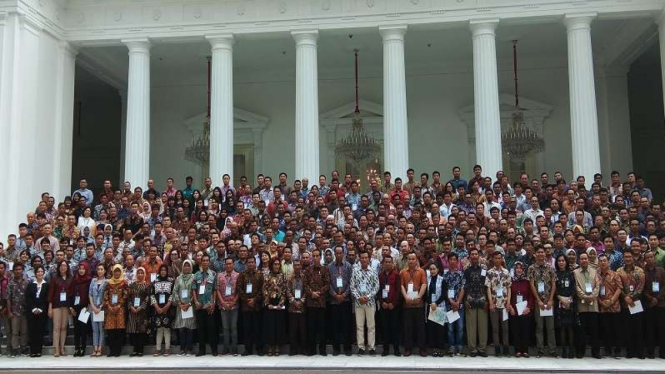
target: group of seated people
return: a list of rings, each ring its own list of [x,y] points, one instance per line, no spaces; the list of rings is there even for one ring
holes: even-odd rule
[[[235,188],[226,174],[218,188],[207,177],[201,190],[194,188],[191,176],[179,190],[171,177],[161,194],[150,179],[145,190],[126,183],[116,190],[108,179],[96,194],[82,178],[80,188],[60,202],[45,192],[36,206],[0,246],[0,322],[6,338],[6,355],[41,357],[45,341],[52,340],[54,357],[66,356],[65,344],[73,329],[73,356],[120,356],[127,336],[134,356],[143,356],[145,346],[155,344],[154,356],[211,354],[278,356],[288,346],[288,354],[327,355],[330,343],[333,355],[356,354],[410,356],[546,356],[568,358],[594,357],[665,358],[665,233],[665,214],[640,176],[628,172],[624,182],[616,171],[607,183],[599,173],[589,182],[582,176],[567,182],[559,172],[532,180],[526,173],[511,183],[502,171],[489,178],[477,164],[469,181],[462,178],[460,167],[454,167],[450,181],[444,183],[439,172],[422,173],[416,182],[413,168],[407,171],[407,182],[385,172],[382,178],[371,179],[365,194],[349,173],[341,178],[337,170],[310,186],[306,177],[290,183],[283,172],[274,186],[271,177],[259,174],[254,188],[243,175]]]

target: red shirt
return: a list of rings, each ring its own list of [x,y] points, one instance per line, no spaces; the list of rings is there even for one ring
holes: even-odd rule
[[[386,274],[383,270],[379,276],[379,294],[378,292],[379,301],[382,302],[390,303],[396,306],[400,299],[400,295],[401,291],[400,286],[400,279],[398,271],[394,269]],[[387,284],[389,287],[386,298],[383,297],[385,288]]]

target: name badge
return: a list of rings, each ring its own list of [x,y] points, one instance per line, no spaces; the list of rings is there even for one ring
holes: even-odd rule
[[[161,304],[166,304],[165,295],[166,294],[160,294],[159,297],[158,303]]]
[[[387,297],[388,299],[388,292],[390,292],[386,289],[383,289],[382,292],[382,298],[386,299]]]
[[[448,298],[450,299],[454,299],[455,297],[455,290],[451,289],[449,289],[448,292]]]
[[[232,287],[230,285],[226,285],[225,290],[225,296],[228,297],[232,295]]]
[[[337,276],[336,279],[336,287],[339,288],[343,288],[343,280],[341,276]]]
[[[201,284],[199,287],[198,294],[201,295],[205,294],[206,290],[206,288],[205,284]]]
[[[352,204],[352,211],[353,211],[357,210],[357,206],[358,208],[357,204]]]
[[[251,294],[253,290],[253,285],[250,283],[246,285],[246,292],[247,294]]]
[[[188,291],[190,291],[186,289],[182,289],[181,292],[181,298],[183,299],[187,299],[188,297]]]
[[[434,294],[432,294],[431,297],[431,303],[435,303],[437,298],[436,299],[436,295]]]
[[[629,291],[632,292],[634,291],[634,285],[630,284],[632,285],[629,285]]]
[[[652,284],[652,292],[657,293],[659,293],[660,289],[660,287],[659,282],[655,282],[655,280]]]
[[[518,303],[522,303],[524,301],[523,297],[524,296],[520,294],[516,296],[516,302]]]
[[[497,288],[496,291],[496,297],[499,298],[504,296],[504,293],[503,288]]]
[[[590,282],[586,282],[585,285],[585,292],[588,294],[592,293],[593,288]]]
[[[448,274],[449,273],[449,269],[444,269],[444,274]]]
[[[569,280],[567,279],[565,280],[564,281],[564,285],[565,287],[569,287]]]
[[[153,282],[154,283],[157,277],[157,274],[155,273],[151,274],[150,275],[151,282]]]
[[[80,296],[75,296],[74,306],[75,305],[79,305],[80,303]]]
[[[294,292],[294,298],[296,299],[300,299],[301,297],[301,290],[299,289],[295,289]]]
[[[538,282],[537,289],[539,294],[540,293],[544,293],[545,291],[545,286],[544,282]]]
[[[133,302],[133,306],[136,308],[140,307],[141,301],[139,297],[135,297]]]
[[[66,302],[67,296],[66,292],[61,292],[59,298],[60,302]]]
[[[118,295],[113,294],[111,298],[112,304],[117,304],[118,302]]]
[[[359,292],[362,294],[366,294],[367,292],[366,286],[363,284],[362,283],[359,287]]]
[[[482,269],[480,274],[481,274],[482,277],[485,277],[487,272],[485,269]]]
[[[407,287],[407,291],[408,293],[412,293],[414,290],[414,286],[412,282],[410,282]]]
[[[606,292],[605,290],[605,286],[601,285],[599,291],[599,295],[601,296],[605,296]]]
[[[514,277],[514,268],[512,268],[511,270],[510,268],[510,273],[511,277]]]

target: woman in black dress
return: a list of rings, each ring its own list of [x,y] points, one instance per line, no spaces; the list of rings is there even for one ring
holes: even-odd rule
[[[36,265],[34,269],[35,280],[28,285],[26,292],[28,334],[29,338],[30,357],[41,357],[42,353],[44,332],[47,320],[48,302],[48,296],[49,284],[44,279],[45,272],[44,267],[40,265]]]

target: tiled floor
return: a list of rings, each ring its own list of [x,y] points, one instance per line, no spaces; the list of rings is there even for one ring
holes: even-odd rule
[[[173,355],[169,357],[158,357],[146,356],[139,358],[124,356],[119,358],[61,357],[44,356],[40,358],[31,358],[27,357],[15,358],[0,357],[0,369],[5,370],[14,370],[42,368],[47,369],[153,369],[205,369],[216,368],[223,369],[256,368],[271,369],[350,369],[420,370],[443,369],[459,371],[503,371],[507,372],[526,371],[554,371],[611,372],[616,371],[665,372],[665,360],[660,359],[650,360],[604,358],[600,360],[589,358],[571,360],[547,358],[479,358],[457,357],[452,358],[418,357],[374,357],[364,356],[312,357],[300,356],[260,357],[256,356],[240,357],[227,356],[181,357]]]

